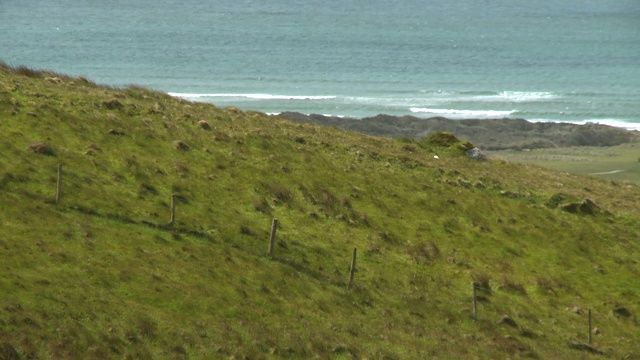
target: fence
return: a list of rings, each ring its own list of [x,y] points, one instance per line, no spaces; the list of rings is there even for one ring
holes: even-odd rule
[[[588,344],[584,343],[571,343],[570,346],[577,349],[597,353],[602,353],[591,346],[593,340],[592,311],[588,308],[587,323],[586,328]],[[277,239],[278,219],[272,219],[268,247],[266,255],[270,258],[274,258],[274,252]],[[478,301],[478,290],[490,291],[492,290],[479,286],[474,282],[472,285],[472,304],[473,318],[479,320]],[[63,184],[63,169],[62,165],[58,165],[57,170],[57,176],[55,202],[57,204],[62,204]],[[354,248],[353,250],[347,286],[350,289],[354,287],[357,259],[357,248]],[[171,210],[169,223],[167,224],[168,228],[173,229],[175,225],[177,216],[176,209],[177,194],[171,194]],[[144,221],[142,223],[149,223]]]

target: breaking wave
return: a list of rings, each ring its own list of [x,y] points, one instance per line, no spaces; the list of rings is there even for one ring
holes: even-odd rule
[[[517,112],[516,110],[505,111],[489,110],[470,110],[448,109],[424,108],[413,108],[413,107],[409,110],[414,113],[424,113],[436,115],[459,116],[468,117],[466,116],[477,117],[500,117],[507,116],[513,114]]]
[[[316,96],[294,95],[284,95],[262,94],[228,94],[224,93],[218,94],[213,93],[213,94],[206,93],[202,94],[198,93],[181,93],[169,92],[168,94],[172,96],[187,99],[217,98],[243,99],[268,100],[328,100],[335,99],[335,96]]]

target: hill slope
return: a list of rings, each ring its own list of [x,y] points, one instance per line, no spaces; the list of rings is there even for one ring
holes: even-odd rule
[[[51,72],[1,66],[0,71],[0,237],[0,358],[398,358],[640,358],[639,289],[638,205],[640,190],[637,185],[602,181],[500,161],[477,162],[463,155],[468,144],[441,133],[422,141],[384,139],[267,116],[183,101],[141,88],[111,89]],[[266,256],[273,218],[279,220],[273,256]],[[595,330],[592,345],[587,344],[587,311],[591,308]],[[358,251],[353,285],[348,286],[353,249]],[[62,165],[61,198],[56,202],[57,168]],[[172,194],[176,200],[175,224],[170,225]],[[474,314],[472,283],[477,284],[477,318]]]

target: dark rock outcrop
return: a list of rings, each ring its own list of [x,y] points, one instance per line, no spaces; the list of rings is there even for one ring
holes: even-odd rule
[[[438,132],[450,132],[459,138],[469,140],[483,150],[526,149],[579,146],[613,146],[640,140],[640,132],[598,124],[581,125],[566,123],[532,122],[522,119],[474,119],[454,120],[441,117],[436,117],[424,119],[411,116],[400,116],[380,115],[359,119],[351,118],[331,117],[315,114],[308,115],[292,112],[283,112],[280,116],[297,122],[309,122],[325,126],[331,126],[376,136],[413,138],[419,140]]]

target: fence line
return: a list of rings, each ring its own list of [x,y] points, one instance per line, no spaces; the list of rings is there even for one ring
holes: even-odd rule
[[[269,241],[269,247],[267,252],[267,256],[271,257],[275,248],[276,236],[278,225],[278,219],[274,218],[272,222]],[[58,205],[62,200],[63,167],[60,163],[57,168],[56,198],[55,201]],[[492,290],[479,286],[474,282],[472,287],[473,311],[473,316],[477,321],[478,317],[478,299],[477,290]],[[357,263],[357,248],[354,248],[352,258],[349,275],[348,289],[353,287]],[[174,227],[176,220],[176,209],[177,195],[172,193],[171,198],[171,216],[169,224],[170,229]],[[593,332],[592,323],[592,313],[591,309],[588,309],[588,344],[592,344],[593,340],[592,336]],[[142,223],[150,223],[146,221],[142,221]]]

